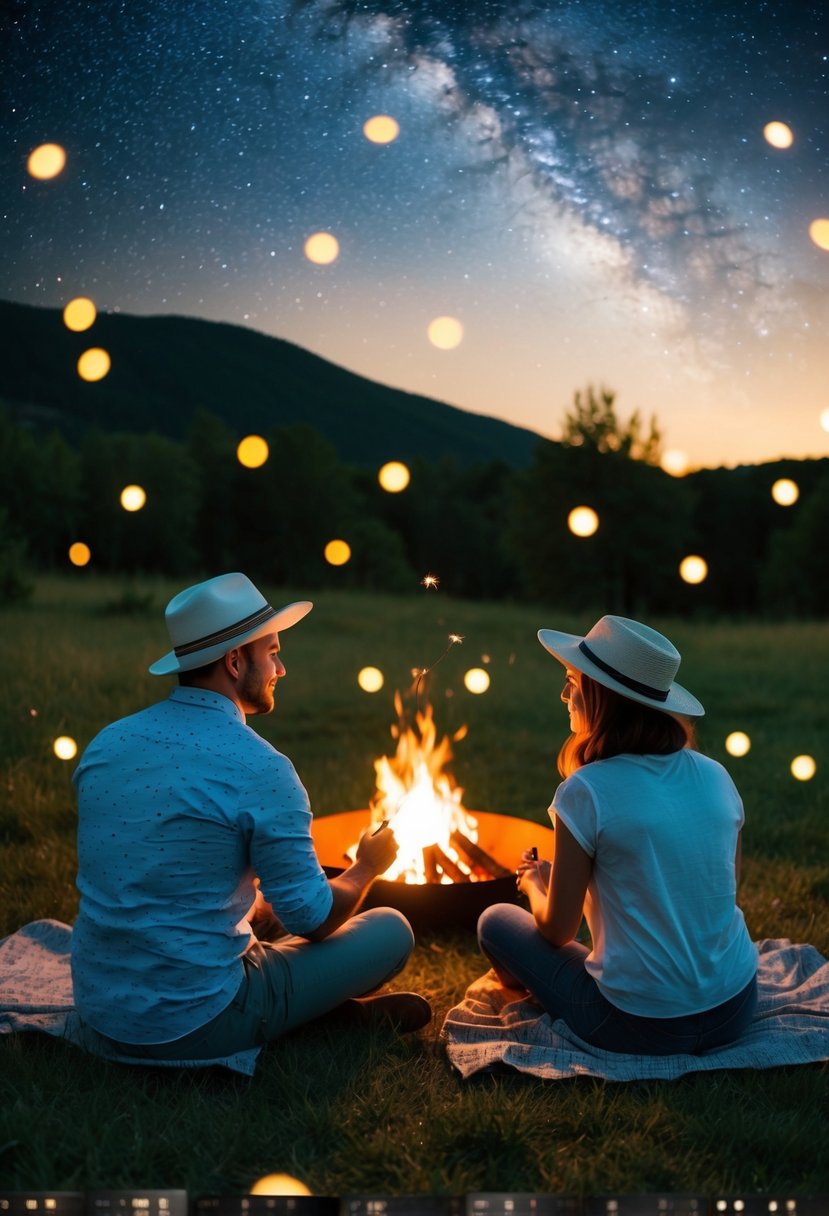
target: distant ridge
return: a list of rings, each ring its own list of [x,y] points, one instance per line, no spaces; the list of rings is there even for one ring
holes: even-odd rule
[[[177,440],[185,438],[193,412],[201,407],[222,418],[235,434],[262,433],[275,426],[305,422],[325,436],[345,463],[368,467],[389,459],[452,458],[463,466],[499,459],[515,468],[527,467],[540,437],[533,431],[370,381],[286,341],[238,326],[188,317],[100,314],[91,330],[76,335],[65,328],[60,310],[0,300],[0,330],[4,354],[0,364],[0,398],[32,426],[54,425],[73,443],[91,426],[107,431],[156,432]],[[105,347],[112,359],[112,370],[101,382],[85,383],[77,376],[76,363],[81,352],[91,346]]]

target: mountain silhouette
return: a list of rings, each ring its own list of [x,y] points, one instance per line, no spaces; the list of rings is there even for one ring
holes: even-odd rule
[[[173,315],[143,317],[118,313],[101,313],[90,330],[76,334],[65,328],[60,310],[0,300],[0,323],[4,352],[0,367],[0,395],[17,419],[39,428],[55,427],[71,442],[77,442],[90,427],[110,432],[155,432],[179,441],[186,436],[193,413],[202,408],[220,417],[239,438],[249,433],[266,433],[273,427],[302,422],[323,433],[345,463],[369,467],[390,459],[454,459],[461,467],[498,460],[518,469],[528,465],[540,437],[533,431],[383,385],[346,370],[287,341],[235,325]],[[89,347],[103,347],[111,356],[111,371],[94,384],[81,380],[76,369],[78,356]]]

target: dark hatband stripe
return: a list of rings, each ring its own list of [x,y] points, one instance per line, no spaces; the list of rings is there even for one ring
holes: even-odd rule
[[[240,634],[250,631],[277,614],[270,605],[265,605],[263,608],[232,625],[190,643],[174,647],[174,653],[180,657],[208,648],[234,638]]]
[[[652,699],[663,702],[667,700],[670,690],[659,690],[631,678],[620,672],[596,656],[583,640],[579,644],[579,649],[601,670],[629,689]]]

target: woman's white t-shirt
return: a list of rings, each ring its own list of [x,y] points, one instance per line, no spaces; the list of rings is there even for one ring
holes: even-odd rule
[[[666,755],[622,755],[583,766],[559,785],[549,812],[563,822],[594,863],[584,910],[593,945],[585,964],[604,996],[619,1009],[641,1016],[668,1018],[704,1011],[731,999],[748,984],[757,969],[757,955],[736,900],[735,854],[744,815],[741,798],[723,765],[688,748]]]

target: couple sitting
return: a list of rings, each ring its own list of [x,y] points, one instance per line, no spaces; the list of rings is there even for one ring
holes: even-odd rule
[[[358,910],[371,884],[394,860],[398,847],[391,827],[361,837],[353,864],[335,879],[326,877],[313,847],[309,798],[290,761],[245,724],[247,715],[270,713],[277,681],[285,674],[279,635],[311,611],[309,601],[274,610],[245,575],[233,572],[190,587],[171,599],[165,615],[174,649],[150,667],[152,674],[178,676],[168,699],[105,728],[87,747],[76,772],[80,909],[72,935],[72,977],[77,1011],[108,1052],[149,1061],[208,1061],[257,1047],[321,1015],[415,1032],[429,1022],[432,1010],[423,996],[382,987],[402,970],[415,943],[410,925],[393,908]],[[736,903],[742,804],[724,768],[694,750],[691,720],[704,712],[699,702],[674,682],[680,656],[663,635],[622,617],[604,617],[584,639],[541,629],[539,640],[567,669],[564,691],[572,733],[559,759],[563,780],[552,807],[557,843],[554,860],[517,859],[517,884],[531,910],[504,903],[487,909],[479,925],[480,944],[504,984],[530,992],[554,1018],[561,1017],[584,1039],[608,1050],[647,1052],[698,1051],[736,1039],[752,1017],[757,956]],[[573,940],[585,914],[593,951]]]

